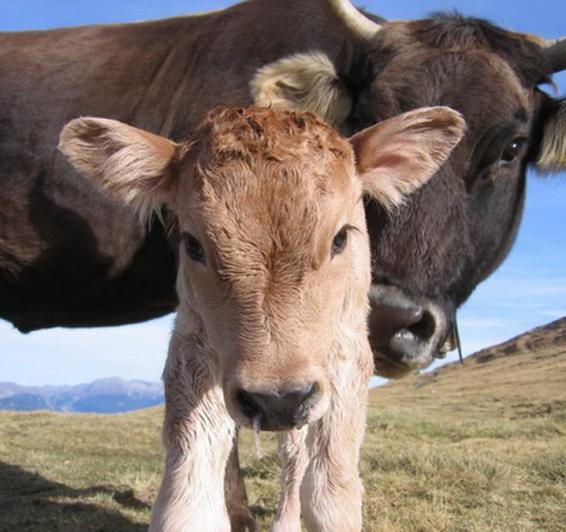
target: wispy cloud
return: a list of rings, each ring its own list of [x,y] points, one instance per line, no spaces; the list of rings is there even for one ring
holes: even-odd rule
[[[474,329],[491,329],[495,328],[499,329],[504,328],[508,328],[511,320],[500,317],[487,318],[475,317],[470,317],[466,316],[459,319],[458,322],[460,328],[471,330]]]
[[[559,319],[563,317],[566,317],[566,308],[559,310],[543,310],[539,312],[540,315],[546,318],[555,319]]]

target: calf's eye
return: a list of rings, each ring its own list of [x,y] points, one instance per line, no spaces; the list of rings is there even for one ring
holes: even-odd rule
[[[518,157],[526,139],[521,137],[516,137],[506,146],[501,155],[501,159],[505,162],[512,162]]]
[[[198,239],[189,233],[186,232],[182,234],[182,238],[187,255],[193,260],[200,263],[205,264],[206,260],[204,250],[201,244]]]
[[[331,249],[331,256],[332,258],[337,255],[343,252],[347,244],[348,238],[348,226],[344,226],[342,229],[340,229],[333,239]]]

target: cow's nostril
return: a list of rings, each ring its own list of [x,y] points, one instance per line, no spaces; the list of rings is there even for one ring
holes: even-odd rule
[[[236,399],[242,413],[253,423],[265,430],[280,430],[292,428],[303,424],[307,418],[310,410],[317,399],[319,388],[318,383],[310,383],[304,387],[271,391],[254,391],[239,389],[236,393]]]
[[[437,322],[433,313],[427,307],[416,304],[411,305],[406,302],[402,304],[374,302],[372,306],[369,320],[370,336],[370,341],[372,348],[378,359],[376,365],[384,372],[380,365],[380,358],[386,357],[388,362],[406,364],[410,365],[417,364],[426,357],[431,357],[436,349]],[[396,376],[392,373],[385,373],[389,376]]]
[[[428,329],[429,325],[424,323],[426,313],[422,307],[418,306],[409,307],[382,303],[372,306],[370,317],[370,326],[373,342],[379,346],[386,346],[394,336],[407,337],[415,336],[422,337]]]
[[[432,337],[435,331],[435,322],[434,318],[430,312],[419,309],[420,311],[417,315],[421,318],[406,328],[419,340],[425,341]]]
[[[373,285],[370,294],[371,309],[368,322],[370,343],[373,351],[376,373],[391,378],[399,378],[411,370],[426,367],[441,349],[441,342],[445,342],[449,321],[446,310],[437,302],[425,297],[413,298],[394,286],[382,285]]]

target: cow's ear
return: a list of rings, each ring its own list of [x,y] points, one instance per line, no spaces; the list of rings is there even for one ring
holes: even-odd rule
[[[412,192],[430,179],[448,157],[465,133],[465,121],[459,113],[447,107],[430,107],[415,110],[378,123],[352,136],[350,140],[355,152],[357,170],[362,182],[364,191],[389,209],[402,204],[404,196]]]
[[[77,170],[104,188],[111,196],[135,209],[142,220],[146,220],[164,204],[168,202],[175,181],[174,162],[178,156],[180,145],[165,138],[114,120],[88,117],[71,120],[64,128],[60,136],[59,148]]]
[[[351,96],[338,76],[334,65],[326,55],[320,52],[311,52],[292,55],[260,68],[249,85],[256,106],[299,111],[309,111],[318,115],[328,124],[339,129],[345,121],[351,110],[352,104]]]
[[[566,170],[566,99],[559,101],[549,99],[553,105],[546,105],[549,108],[545,114],[541,141],[539,147],[536,167],[539,172],[546,174],[560,172]]]

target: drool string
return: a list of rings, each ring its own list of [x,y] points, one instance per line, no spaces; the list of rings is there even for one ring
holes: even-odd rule
[[[261,460],[264,457],[261,445],[260,436],[261,416],[259,415],[253,419],[254,441],[255,439],[256,454],[257,458]]]

